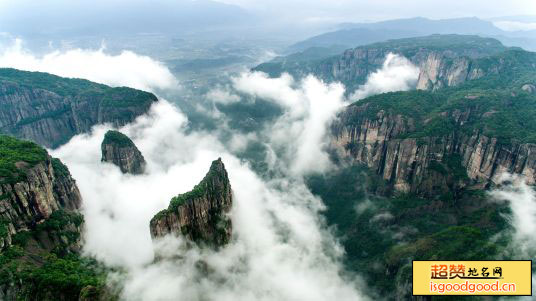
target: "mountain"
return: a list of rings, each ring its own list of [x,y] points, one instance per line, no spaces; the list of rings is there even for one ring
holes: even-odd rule
[[[109,162],[119,167],[123,173],[138,174],[143,174],[146,164],[144,157],[129,137],[117,131],[110,130],[106,133],[101,145],[102,158],[101,162]]]
[[[406,193],[413,193],[430,197],[457,191],[462,187],[469,186],[483,188],[501,183],[500,176],[505,172],[524,175],[528,184],[536,183],[536,140],[533,132],[536,128],[536,124],[532,120],[535,116],[536,112],[533,108],[536,104],[536,98],[533,93],[524,92],[519,85],[505,91],[498,90],[487,90],[457,89],[436,94],[420,91],[388,94],[370,98],[349,107],[341,113],[338,120],[333,126],[334,144],[338,146],[344,156],[366,165],[392,186],[394,190]],[[514,120],[510,116],[520,116]]]
[[[394,29],[353,28],[347,28],[318,35],[292,45],[288,47],[287,52],[298,52],[305,51],[310,48],[325,48],[336,47],[346,49],[354,47],[383,41],[393,39],[414,37],[424,35],[414,31]]]
[[[400,30],[416,32],[422,35],[439,34],[452,34],[475,35],[498,35],[504,32],[498,28],[491,22],[474,17],[443,19],[436,20],[420,17],[415,18],[399,19],[370,23],[345,23],[340,25],[341,29],[345,29],[364,28],[378,30],[389,29],[396,28]]]
[[[76,134],[88,132],[94,124],[110,123],[116,126],[120,126],[132,121],[138,116],[147,112],[152,104],[157,100],[156,96],[150,93],[124,87],[115,88],[81,79],[70,79],[39,72],[29,72],[6,68],[0,68],[0,132],[33,141],[44,146],[54,148],[66,142]]]
[[[209,171],[202,181],[189,192],[177,196],[172,199],[168,208],[160,212],[151,220],[150,225],[151,235],[154,239],[168,234],[183,235],[192,241],[202,245],[208,245],[214,247],[222,246],[230,241],[232,232],[232,226],[231,221],[227,215],[231,209],[233,200],[231,187],[226,170],[222,161],[219,159],[212,162]]]
[[[482,57],[484,53],[464,48],[465,54],[471,55],[451,59],[444,55],[439,59],[438,53],[434,51],[420,64],[421,74],[417,88],[431,90],[436,92],[414,91],[380,94],[360,101],[346,108],[333,125],[334,144],[339,146],[344,154],[370,167],[398,191],[434,195],[456,190],[456,186],[480,183],[480,188],[499,183],[499,176],[505,172],[524,174],[528,183],[535,183],[536,158],[533,154],[536,141],[534,134],[536,125],[533,121],[536,113],[533,108],[536,104],[535,84],[536,68],[536,53],[513,49]],[[457,46],[453,45],[450,53],[456,53]],[[416,61],[414,56],[409,58]]]
[[[490,202],[489,190],[502,186],[501,175],[505,172],[522,175],[531,186],[536,182],[536,80],[536,53],[515,49],[500,50],[496,43],[489,49],[478,50],[478,46],[459,49],[454,43],[450,46],[438,43],[431,54],[443,53],[437,64],[427,64],[430,52],[421,63],[421,74],[437,74],[440,81],[448,83],[453,74],[473,74],[473,69],[478,76],[451,84],[442,84],[428,90],[417,90],[379,94],[358,101],[348,106],[338,114],[330,129],[332,153],[340,168],[330,174],[309,177],[308,185],[313,193],[322,197],[328,209],[323,213],[329,226],[333,226],[346,251],[345,266],[361,273],[372,290],[377,291],[381,299],[392,300],[411,299],[411,260],[475,260],[482,258],[520,259],[506,251],[513,238],[508,219],[510,209],[506,203]],[[415,62],[415,55],[422,48],[401,48],[396,42],[391,50],[404,54]],[[447,71],[456,64],[448,63],[449,58],[458,61],[463,58],[467,62],[461,73]],[[431,73],[430,65],[438,68]]]
[[[368,75],[382,67],[388,53],[398,54],[405,57],[420,68],[420,73],[417,88],[422,89],[435,89],[445,86],[455,85],[468,80],[484,76],[483,72],[488,72],[488,67],[483,60],[481,66],[472,64],[476,60],[491,56],[507,50],[500,42],[494,39],[475,36],[453,35],[430,35],[432,36],[392,40],[368,45],[346,50],[343,54],[317,60],[293,62],[270,62],[259,65],[252,70],[267,72],[272,77],[279,76],[282,72],[287,72],[294,76],[300,78],[310,73],[327,82],[339,81],[344,84],[349,92],[366,82]]]
[[[437,20],[433,20],[420,17],[415,18],[400,19],[371,23],[342,23],[339,30],[318,35],[292,45],[288,49],[289,52],[299,52],[311,47],[330,47],[336,45],[351,48],[367,44],[393,39],[423,36],[435,34],[448,34],[477,35],[485,37],[493,37],[510,46],[514,46],[523,47],[529,50],[535,49],[536,41],[533,34],[526,32],[512,32],[504,31],[497,27],[490,21],[482,20],[474,17],[470,18],[461,18]]]
[[[50,157],[44,149],[33,143],[6,136],[0,136],[0,290],[0,300],[77,300],[83,288],[92,287],[99,292],[103,286],[103,276],[95,261],[80,256],[81,243],[80,239],[84,221],[83,217],[79,211],[82,201],[79,191],[67,168],[60,160]]]

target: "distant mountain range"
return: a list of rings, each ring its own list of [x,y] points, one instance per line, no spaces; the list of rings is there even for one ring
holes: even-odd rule
[[[318,35],[292,45],[288,49],[288,53],[299,52],[312,47],[320,47],[345,49],[382,41],[390,39],[395,39],[413,37],[435,34],[454,34],[477,35],[488,37],[493,37],[497,39],[507,46],[516,46],[521,47],[527,50],[536,50],[536,31],[515,31],[513,32],[505,31],[495,26],[492,22],[473,17],[474,18],[462,18],[438,20],[433,20],[420,17],[415,18],[391,20],[373,23],[344,23],[338,26],[338,30]]]

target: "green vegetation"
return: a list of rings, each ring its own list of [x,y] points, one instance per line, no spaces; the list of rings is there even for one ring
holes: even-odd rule
[[[115,88],[109,88],[102,96],[101,104],[105,107],[110,107],[114,108],[119,107],[128,107],[135,106],[141,104],[145,104],[153,102],[157,100],[156,96],[150,93],[130,88],[124,87],[119,87]]]
[[[395,292],[395,285],[411,280],[411,272],[406,269],[411,260],[440,259],[445,260],[498,259],[509,242],[509,226],[505,216],[511,213],[507,205],[488,202],[486,193],[480,190],[464,190],[454,194],[429,198],[424,198],[410,194],[396,194],[389,196],[378,196],[378,192],[389,195],[385,190],[386,183],[366,167],[352,166],[331,174],[308,177],[307,183],[312,192],[322,198],[328,209],[323,213],[329,226],[334,228],[346,251],[345,265],[349,271],[356,271],[365,278],[368,284],[384,296],[385,292]],[[451,158],[438,163],[449,172],[458,158]],[[386,270],[391,276],[386,277]]]
[[[60,159],[54,158],[53,159],[52,157],[51,162],[54,172],[54,174],[57,179],[59,177],[64,178],[70,176],[70,173],[66,165],[62,163]]]
[[[85,97],[97,98],[94,101],[100,100],[107,106],[126,106],[142,102],[151,101],[156,101],[156,97],[150,93],[134,89],[124,87],[114,88],[82,79],[70,78],[65,78],[50,74],[41,72],[31,72],[8,68],[0,68],[0,82],[2,82],[14,84],[8,92],[14,93],[21,87],[31,88],[33,89],[37,88],[45,90],[51,91],[61,96],[71,96],[77,98],[74,100],[79,100]]]
[[[194,186],[194,188],[190,191],[179,195],[172,198],[167,209],[161,211],[152,218],[151,223],[162,218],[171,212],[175,212],[181,206],[191,201],[205,196],[219,198],[228,191],[228,179],[224,177],[219,167],[221,163],[221,158],[212,162],[210,169],[201,182]],[[215,183],[222,183],[223,187],[213,184]]]
[[[24,180],[26,177],[25,169],[31,168],[37,164],[46,160],[47,156],[47,152],[43,148],[32,142],[20,140],[12,137],[0,135],[0,184],[5,183],[15,183]]]
[[[135,146],[132,140],[127,136],[119,131],[109,130],[105,135],[103,140],[102,145],[114,144],[120,147],[131,147]]]
[[[62,96],[73,96],[77,94],[81,91],[86,91],[91,90],[98,91],[102,91],[110,87],[81,79],[74,79],[64,78],[47,73],[22,71],[20,70],[9,68],[0,68],[0,81],[16,84],[22,87],[38,88],[50,91]],[[14,88],[10,91],[15,92],[17,88]]]
[[[34,232],[38,234],[45,233],[52,238],[56,237],[60,238],[52,251],[54,253],[58,255],[63,255],[69,253],[69,246],[77,242],[80,237],[79,227],[84,222],[82,214],[70,212],[61,209],[55,211],[42,223],[37,225]]]
[[[438,51],[448,50],[458,54],[462,54],[472,52],[476,52],[489,55],[495,54],[506,50],[507,48],[497,40],[492,38],[486,38],[478,36],[449,34],[447,35],[433,35],[421,37],[416,37],[400,39],[395,39],[384,42],[381,42],[359,47],[357,48],[370,49],[374,49],[379,48],[384,49],[388,49],[392,52],[396,52],[401,53],[407,57],[413,56],[417,52],[423,49]]]
[[[210,171],[205,177],[199,184],[195,185],[191,191],[178,195],[172,198],[168,207],[168,208],[163,210],[159,212],[152,218],[151,222],[162,218],[171,212],[175,212],[181,206],[185,204],[190,201],[200,198],[206,195],[208,190],[207,189],[208,184],[210,181],[209,177]]]
[[[125,87],[111,87],[80,79],[64,78],[42,72],[30,72],[7,68],[0,68],[0,85],[3,91],[2,95],[13,95],[17,98],[23,95],[29,95],[29,102],[7,102],[0,106],[0,110],[5,114],[18,114],[25,111],[24,118],[9,122],[2,127],[1,132],[19,137],[26,137],[43,145],[54,148],[69,140],[74,135],[86,130],[94,124],[105,122],[121,125],[131,121],[148,110],[151,104],[157,100],[156,96],[151,93]],[[37,133],[33,131],[28,131],[28,128],[37,126],[36,123],[42,122],[46,120],[52,124],[47,124],[46,129]],[[72,127],[64,127],[67,123],[73,125]]]
[[[177,209],[180,206],[184,204],[188,201],[203,197],[206,193],[206,187],[207,183],[203,182],[202,182],[197,185],[195,185],[193,189],[191,191],[184,193],[172,198],[171,202],[170,203],[169,209],[173,211]]]
[[[99,290],[105,285],[106,269],[92,259],[83,257],[71,252],[70,248],[79,241],[80,234],[78,229],[84,220],[79,213],[58,210],[53,212],[50,217],[30,231],[21,231],[12,237],[12,246],[0,252],[0,285],[7,284],[13,285],[17,290],[17,297],[32,299],[48,297],[52,299],[63,300],[77,300],[81,290],[87,286],[92,286]]]
[[[105,277],[104,269],[95,260],[78,256],[74,254],[70,254],[63,257],[59,257],[53,254],[47,255],[40,254],[35,256],[44,256],[39,260],[43,260],[43,264],[36,264],[24,256],[25,252],[23,248],[19,246],[13,246],[0,254],[0,284],[13,284],[17,287],[20,282],[24,283],[17,295],[21,298],[26,297],[31,298],[47,296],[52,296],[66,300],[77,300],[81,290],[87,286],[103,287],[105,282]]]
[[[2,239],[8,236],[8,231],[9,231],[8,227],[9,223],[7,220],[0,218],[0,239]]]
[[[99,267],[95,261],[87,258],[82,258],[75,255],[69,255],[63,258],[59,258],[54,255],[50,255],[44,265],[38,268],[26,270],[22,273],[22,278],[32,283],[33,295],[39,295],[43,292],[55,292],[59,291],[63,295],[77,298],[83,288],[88,285],[95,286],[102,286],[105,280],[104,275],[96,269]]]
[[[498,40],[476,36],[450,34],[452,35],[434,35],[390,40],[361,46],[347,50],[354,51],[375,49],[377,53],[385,55],[390,52],[401,54],[409,58],[423,51],[443,51],[448,50],[452,54],[460,56],[469,56],[477,53],[481,56],[488,55],[494,55],[507,50]],[[318,77],[328,81],[342,81],[348,89],[352,90],[365,82],[368,74],[360,75],[354,74],[345,79],[332,74],[332,66],[336,66],[341,61],[347,62],[348,57],[342,54],[335,55],[344,51],[340,47],[332,46],[332,53],[329,53],[330,48],[315,47],[299,53],[292,54],[282,58],[277,58],[269,62],[261,64],[252,70],[264,72],[275,78],[285,72],[295,76],[300,77],[312,73]],[[381,68],[381,64],[373,64],[366,59],[361,59],[358,67],[371,71]]]
[[[507,76],[503,72],[500,76],[493,76],[483,79],[470,81],[461,86],[442,89],[435,92],[417,91],[386,93],[370,97],[353,104],[363,108],[351,116],[347,122],[349,125],[360,122],[364,119],[376,120],[379,112],[383,111],[385,115],[395,116],[400,115],[406,122],[407,130],[397,138],[421,138],[481,134],[491,138],[496,138],[500,144],[525,143],[536,143],[536,96],[520,89],[527,81]],[[536,68],[531,72],[520,70],[519,76],[525,78],[529,75],[536,79]]]

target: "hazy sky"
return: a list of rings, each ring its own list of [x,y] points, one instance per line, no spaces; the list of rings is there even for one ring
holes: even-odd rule
[[[432,18],[447,18],[473,16],[477,16],[486,18],[491,17],[513,15],[536,15],[536,1],[532,0],[269,0],[218,0],[226,3],[239,5],[245,8],[274,12],[278,12],[284,15],[295,15],[313,20],[337,20],[341,19],[359,21],[421,16]]]
[[[273,21],[288,19],[313,22],[322,21],[334,22],[345,21],[352,21],[356,22],[420,16],[432,18],[446,18],[476,16],[486,18],[513,15],[536,15],[536,1],[532,0],[217,0],[215,1],[230,4],[234,4],[251,11],[265,13],[271,16],[278,16]],[[173,6],[178,7],[177,3],[208,2],[204,0],[155,0],[151,1],[137,0],[97,0],[91,1],[69,0],[46,0],[40,1],[18,0],[0,0],[0,17],[13,19],[22,13],[32,15],[48,15],[52,11],[69,11],[73,9],[77,10],[76,15],[83,15],[86,10],[91,10],[102,6],[120,13],[122,9],[135,3],[144,3],[152,6],[158,3],[164,7],[169,8]],[[62,15],[66,18],[72,17],[72,12]]]

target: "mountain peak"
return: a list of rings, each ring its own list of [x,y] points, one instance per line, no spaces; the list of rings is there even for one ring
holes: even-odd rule
[[[101,162],[108,162],[114,164],[120,168],[123,173],[139,174],[143,173],[146,165],[146,162],[143,156],[131,139],[123,133],[111,130],[106,133],[101,145],[102,158]]]
[[[184,193],[172,198],[168,208],[158,213],[150,222],[151,234],[153,238],[160,237],[170,234],[182,234],[194,242],[216,247],[226,244],[230,240],[232,227],[231,221],[227,215],[232,206],[232,194],[231,187],[227,172],[221,158],[213,161],[208,172],[201,182],[194,187],[191,191]]]

